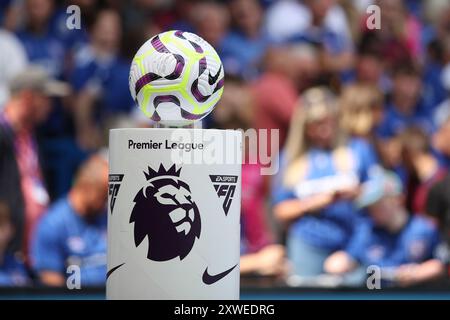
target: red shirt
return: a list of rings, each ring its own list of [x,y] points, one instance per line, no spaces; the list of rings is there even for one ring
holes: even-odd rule
[[[243,163],[242,168],[242,214],[243,238],[245,239],[247,252],[255,252],[272,242],[272,238],[266,223],[265,196],[266,194],[264,176],[262,176],[260,172],[261,166],[258,164],[253,164]]]
[[[413,190],[412,207],[414,213],[424,213],[427,199],[429,191],[433,185],[443,179],[447,175],[447,170],[443,168],[439,168],[428,180],[420,184]]]
[[[20,176],[21,189],[24,201],[24,214],[25,216],[23,248],[23,253],[27,256],[32,234],[41,215],[46,211],[49,201],[49,197],[46,189],[44,185],[43,178],[37,152],[36,144],[30,131],[22,130],[14,134],[15,156]]]
[[[293,112],[295,108],[298,98],[298,93],[293,83],[286,77],[282,75],[274,73],[265,73],[252,85],[252,91],[255,102],[255,112],[256,122],[255,124],[257,129],[279,129],[279,133],[280,149],[285,141]],[[270,137],[270,131],[268,136]]]

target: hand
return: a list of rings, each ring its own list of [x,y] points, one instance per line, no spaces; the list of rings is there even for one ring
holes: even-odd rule
[[[356,267],[355,263],[353,260],[346,252],[342,251],[337,251],[329,256],[325,261],[324,264],[324,269],[327,273],[334,274],[341,274],[346,273],[350,271]]]
[[[312,196],[308,199],[312,205],[311,211],[315,211],[322,208],[326,207],[336,201],[336,192],[325,192],[327,193],[322,193]]]
[[[399,266],[395,272],[395,278],[399,285],[402,286],[408,286],[412,285],[417,282],[418,265],[416,264],[405,264],[400,266]]]
[[[269,245],[260,250],[257,254],[258,256],[258,267],[257,272],[262,275],[267,276],[279,276],[287,273],[288,268],[288,264],[285,255],[285,251],[283,246],[279,245]]]
[[[353,186],[351,187],[346,187],[339,189],[335,191],[334,196],[335,200],[339,201],[340,200],[354,200],[358,195],[360,191],[360,190],[359,186]]]

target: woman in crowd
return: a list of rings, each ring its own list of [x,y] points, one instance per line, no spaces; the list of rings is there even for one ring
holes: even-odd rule
[[[323,272],[323,263],[328,255],[345,246],[352,232],[357,215],[353,207],[352,200],[358,193],[360,183],[368,179],[368,170],[376,164],[367,160],[371,158],[367,153],[369,149],[363,140],[347,139],[338,124],[338,111],[335,97],[325,88],[319,87],[306,90],[301,99],[301,104],[293,117],[286,147],[280,161],[280,172],[274,188],[274,212],[277,219],[287,228],[287,254],[293,264],[295,274],[306,277],[316,276]]]
[[[410,127],[405,130],[401,136],[402,152],[402,159],[406,169],[407,175],[406,206],[410,212],[420,214],[425,213],[425,206],[429,191],[433,186],[447,175],[447,168],[439,163],[439,160],[433,152],[428,136],[420,127]]]
[[[339,99],[339,107],[341,114],[341,127],[349,136],[366,140],[368,142],[372,142],[375,128],[380,124],[383,118],[383,95],[376,86],[367,84],[355,83],[344,88]]]

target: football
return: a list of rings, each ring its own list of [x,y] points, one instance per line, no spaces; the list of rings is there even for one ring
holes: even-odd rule
[[[132,97],[145,115],[154,121],[166,126],[180,127],[189,125],[203,118],[212,111],[220,99],[224,88],[224,71],[220,58],[212,46],[200,37],[192,33],[177,30],[173,30],[156,35],[144,43],[135,55],[131,65],[129,79],[129,87]]]

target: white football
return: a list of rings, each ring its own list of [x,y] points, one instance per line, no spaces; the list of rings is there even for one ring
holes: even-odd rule
[[[212,46],[200,37],[192,33],[174,30],[156,35],[144,43],[137,52],[131,64],[129,79],[129,88],[133,98],[146,116],[156,122],[169,126],[186,126],[205,117],[212,111],[220,99],[224,88],[224,71],[220,58]]]

